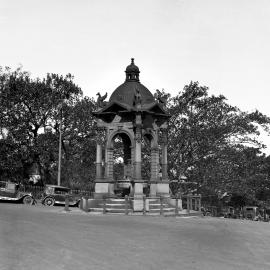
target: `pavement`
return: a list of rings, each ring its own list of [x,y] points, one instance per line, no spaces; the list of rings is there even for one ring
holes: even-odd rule
[[[224,219],[208,217],[192,217],[188,218],[178,217],[146,216],[105,215],[85,213],[77,208],[70,208],[71,211],[66,212],[63,207],[30,206],[6,203],[8,204],[0,204],[0,270],[30,270],[95,269],[99,270],[116,269],[143,269],[168,270],[181,269],[185,270],[192,269],[222,270],[239,269],[270,269],[270,223],[241,220]]]

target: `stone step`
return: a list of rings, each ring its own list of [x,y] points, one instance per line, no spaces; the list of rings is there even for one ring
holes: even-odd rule
[[[124,200],[106,200],[106,204],[121,204],[123,205],[127,202]],[[103,204],[105,202],[100,202],[100,204]]]
[[[89,211],[92,212],[98,212],[103,213],[103,209],[101,208],[89,208]]]
[[[163,212],[171,212],[169,211],[174,212],[175,212],[175,209],[173,208],[169,208],[165,207],[164,209],[163,207]],[[160,212],[160,208],[149,208],[149,211],[152,212]]]
[[[114,209],[116,208],[106,208],[106,212],[113,213],[125,213],[126,211],[126,209],[124,208]],[[128,209],[128,212],[132,211],[130,210],[132,209]]]
[[[162,203],[149,203],[150,206],[161,206],[161,204]],[[163,204],[165,203],[162,204],[164,207],[169,206],[169,204]]]
[[[161,204],[149,204],[149,209],[160,209],[161,208]],[[167,204],[165,206],[163,203],[163,208],[173,208],[174,210],[174,208]]]
[[[125,203],[106,203],[106,206],[125,206]],[[104,204],[99,204],[102,205]],[[129,205],[129,204],[128,203],[128,205]]]
[[[146,198],[149,202],[160,201],[160,199],[158,198]]]
[[[107,204],[106,203],[105,208],[110,208],[119,209],[124,208],[125,210],[126,205],[124,204]],[[97,206],[101,207],[99,208],[103,208],[103,204],[101,204]],[[129,204],[128,203],[127,208],[131,208],[131,205]]]
[[[111,198],[113,199],[107,199],[106,202],[109,202],[107,201],[112,202],[125,202],[125,199],[117,199]]]
[[[201,216],[202,214],[202,213],[197,211],[193,211],[189,213],[188,214],[185,208],[183,211],[179,211],[178,217],[192,217]],[[125,213],[125,208],[119,209],[106,208],[106,212],[108,213],[123,214]],[[175,209],[173,208],[164,208],[163,211],[164,216],[175,216]],[[150,211],[148,211],[147,210],[146,215],[154,215],[159,216],[160,214],[160,209],[150,209]],[[89,208],[89,212],[93,212],[98,214],[102,214],[103,212],[103,208]],[[129,214],[136,215],[142,215],[142,213],[133,213],[132,209],[128,209]]]

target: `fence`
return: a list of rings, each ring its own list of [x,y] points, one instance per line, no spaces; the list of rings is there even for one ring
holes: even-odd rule
[[[81,209],[87,212],[90,211],[96,211],[104,213],[102,214],[111,213],[122,213],[127,215],[135,212],[139,213],[143,215],[174,215],[196,213],[200,214],[200,195],[194,196],[190,195],[182,198],[177,197],[169,198],[161,196],[157,197],[148,197],[144,196],[140,198],[128,196],[122,197],[123,198],[109,197],[94,198],[84,197],[81,201]],[[182,202],[183,198],[185,206],[183,208]]]

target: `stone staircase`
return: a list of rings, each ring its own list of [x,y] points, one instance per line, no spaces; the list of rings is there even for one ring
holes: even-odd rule
[[[107,198],[105,201],[101,199],[99,200],[95,200],[95,204],[90,204],[89,208],[88,208],[90,212],[105,213],[118,213],[125,214],[126,212],[131,213],[133,213],[132,204],[132,200],[128,200],[126,204],[126,202],[125,198]],[[175,213],[175,207],[169,205],[165,198],[161,199],[162,198],[146,198],[145,205],[146,211],[144,212],[148,215],[161,215],[159,214],[168,215],[174,215]],[[162,199],[162,204],[161,202]]]
[[[168,215],[174,215],[175,213],[175,207],[170,206],[166,200],[166,198],[161,199],[159,198],[152,198],[148,199],[147,198],[148,203],[148,207],[146,207],[147,212],[148,214],[152,214],[161,215],[159,214]],[[162,199],[162,203],[161,201]]]
[[[94,207],[89,207],[89,211],[91,212],[110,213],[122,213],[122,214],[126,213],[127,210],[129,213],[133,211],[131,207],[131,204],[129,200],[127,203],[127,205],[124,198],[109,198],[105,200],[107,201],[99,200],[96,206]]]
[[[143,211],[143,201],[140,202],[141,210],[137,211],[133,211],[133,206],[134,202],[132,198],[124,199],[126,198],[106,198],[106,200],[100,199],[95,198],[87,199],[87,206],[85,198],[82,202],[82,206],[81,209],[83,210],[88,209],[87,213],[88,212],[104,214],[109,213],[114,214],[145,215],[150,215],[176,216],[175,202],[174,200],[174,205],[171,198],[162,197],[150,198],[146,197],[145,200],[145,211]],[[201,212],[192,210],[188,211],[186,209],[182,209],[180,205],[179,206],[177,216],[181,217],[197,216],[201,216]]]

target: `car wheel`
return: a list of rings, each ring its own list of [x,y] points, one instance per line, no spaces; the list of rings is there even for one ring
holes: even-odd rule
[[[50,197],[48,199],[47,197],[44,201],[44,205],[47,206],[53,206],[54,204],[54,199]]]
[[[23,198],[23,203],[27,205],[32,205],[34,200],[33,199],[31,196],[28,195]]]

